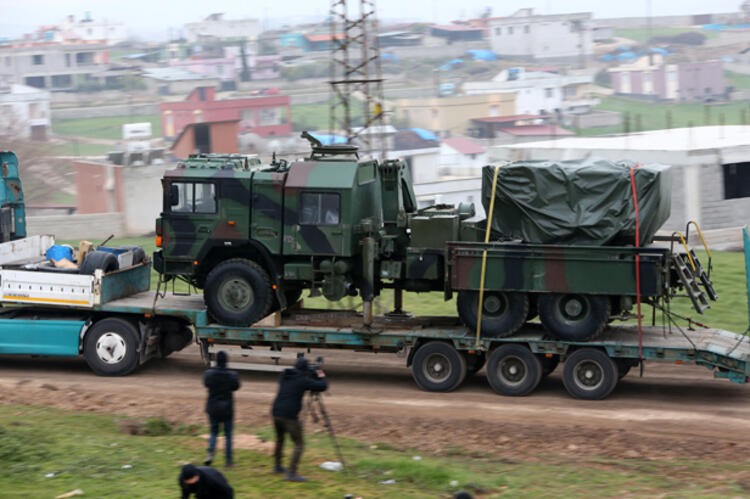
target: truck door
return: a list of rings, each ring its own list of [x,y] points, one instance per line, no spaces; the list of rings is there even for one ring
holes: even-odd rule
[[[216,194],[216,183],[208,181],[199,181],[179,180],[166,183],[165,203],[164,210],[169,216],[163,217],[164,229],[163,247],[165,252],[167,267],[171,263],[178,268],[172,269],[177,272],[192,268],[192,262],[202,256],[202,252],[208,248],[207,242],[212,238],[217,225],[218,217]]]
[[[293,219],[287,220],[285,224],[284,250],[285,254],[327,256],[350,256],[350,252],[346,251],[342,215],[342,195],[338,192],[327,192],[320,190],[304,190],[298,191],[293,197],[288,191],[286,199],[288,211],[296,215]]]
[[[263,244],[272,254],[277,255],[281,254],[282,225],[284,219],[283,200],[283,186],[286,174],[282,172],[256,172],[253,177],[252,188],[252,208],[251,238]]]

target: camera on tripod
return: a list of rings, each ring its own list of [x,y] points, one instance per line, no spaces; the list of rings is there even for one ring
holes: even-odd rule
[[[324,360],[323,356],[318,356],[315,360],[315,362],[307,362],[307,369],[306,374],[311,377],[317,377],[317,371],[322,370]],[[297,353],[297,359],[304,358],[304,353]]]

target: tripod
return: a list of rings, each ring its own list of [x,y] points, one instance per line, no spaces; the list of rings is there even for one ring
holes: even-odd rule
[[[335,448],[335,449],[343,470],[344,466],[344,461],[342,452],[335,435],[333,427],[319,392],[310,392],[308,403],[309,412],[314,423],[317,423],[321,417]]]

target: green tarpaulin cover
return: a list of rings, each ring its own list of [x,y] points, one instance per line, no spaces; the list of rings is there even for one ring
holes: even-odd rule
[[[495,168],[499,168],[497,180],[492,228],[507,237],[530,243],[588,245],[631,245],[635,243],[635,212],[630,172],[634,168],[640,222],[639,233],[641,246],[650,243],[657,231],[669,218],[671,205],[670,166],[658,164],[638,165],[634,162],[624,161],[616,162],[600,159],[587,159],[579,161],[521,161],[483,168],[482,201],[488,219]]]

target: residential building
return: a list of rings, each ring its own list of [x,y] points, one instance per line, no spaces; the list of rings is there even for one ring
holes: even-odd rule
[[[292,134],[291,101],[289,96],[277,94],[273,95],[262,95],[237,99],[217,99],[215,87],[202,86],[194,89],[183,102],[164,102],[159,105],[162,121],[162,129],[165,138],[173,139],[180,135],[187,125],[195,123],[224,122],[239,121],[239,133],[252,133],[261,137],[286,136]]]
[[[470,120],[478,116],[501,116],[515,114],[515,101],[516,97],[514,93],[498,93],[494,94],[462,95],[414,99],[399,99],[394,106],[396,120],[408,123],[410,127],[417,127],[435,131],[442,137],[447,137],[453,135],[464,135],[470,124]]]
[[[481,168],[487,164],[487,149],[475,141],[467,137],[456,136],[443,139],[440,145],[440,153],[439,164],[442,175],[461,176],[479,176],[481,173]]]
[[[688,62],[672,64],[665,63],[662,57],[657,55],[643,57],[630,64],[621,65],[608,70],[612,77],[612,88],[616,94],[646,97],[662,100],[691,100],[708,101],[721,98],[726,98],[727,88],[722,61],[718,60],[698,62]]]
[[[190,43],[198,43],[202,41],[213,40],[245,40],[254,44],[257,40],[262,30],[260,20],[256,19],[228,20],[224,20],[224,13],[215,13],[206,17],[203,21],[185,24],[184,31],[186,40]]]
[[[540,115],[562,113],[579,113],[586,112],[599,103],[599,99],[595,98],[590,95],[593,84],[593,75],[582,73],[561,74],[542,71],[527,71],[523,68],[510,68],[502,71],[490,81],[467,82],[462,85],[462,90],[465,95],[496,94],[514,94],[515,109],[507,115]]]
[[[103,43],[108,46],[113,46],[127,41],[127,32],[124,24],[120,22],[116,22],[105,19],[103,20],[96,20],[92,18],[89,12],[86,12],[83,19],[77,20],[74,15],[69,15],[59,27],[64,39],[74,40],[86,43]]]
[[[221,81],[216,76],[212,75],[208,76],[195,73],[184,68],[176,67],[156,67],[144,69],[142,76],[147,86],[150,90],[154,91],[163,96],[179,94],[186,94],[191,92],[198,87],[221,87]]]
[[[488,20],[490,46],[493,51],[502,57],[516,57],[537,60],[562,60],[584,62],[593,54],[593,31],[592,16],[591,12],[550,15],[535,15],[532,8],[523,8],[508,17],[493,18]]]
[[[72,44],[29,41],[27,42],[15,42],[9,45],[0,45],[0,74],[6,81],[52,91],[66,91],[75,90],[97,83],[94,74],[109,68],[109,51],[105,43],[80,43]]]
[[[17,135],[24,139],[46,140],[51,125],[50,110],[50,92],[23,85],[15,84],[6,85],[0,83],[0,134]]]

